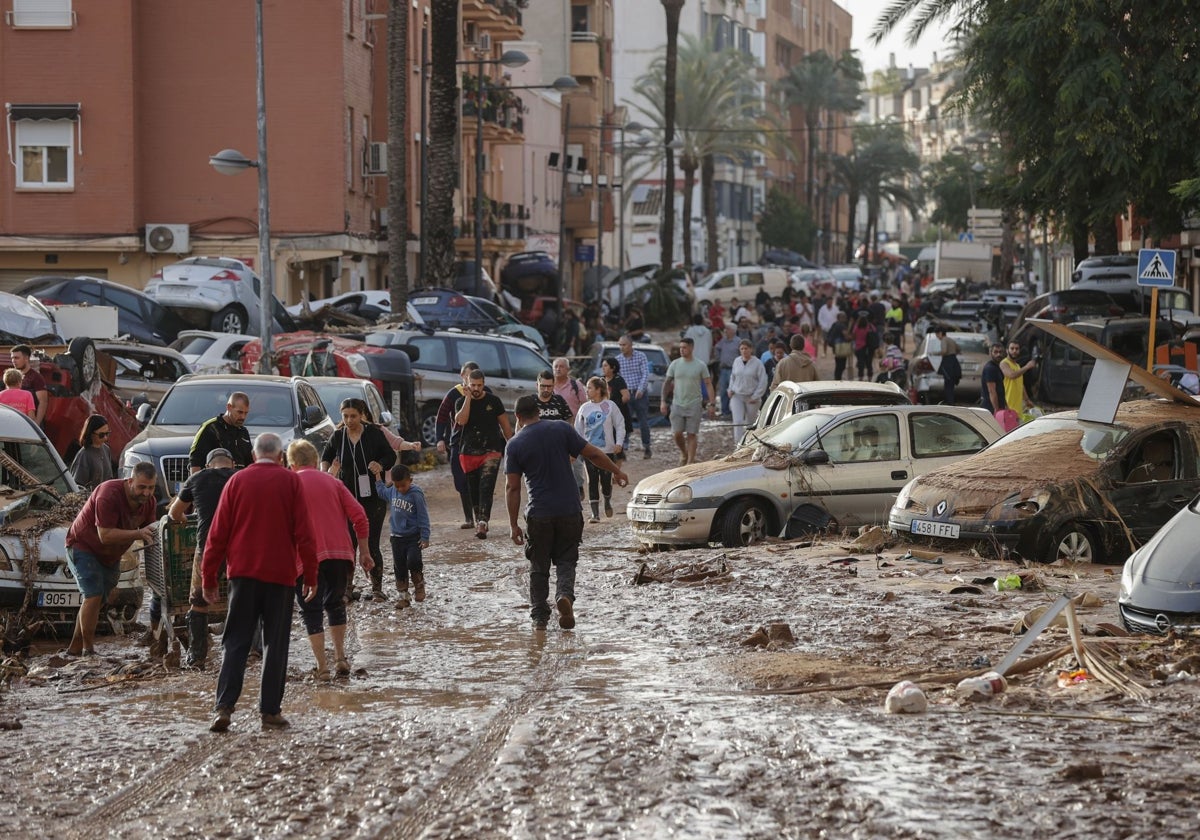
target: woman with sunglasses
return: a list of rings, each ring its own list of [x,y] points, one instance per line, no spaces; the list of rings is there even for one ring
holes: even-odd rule
[[[383,560],[380,545],[382,526],[388,514],[388,503],[377,494],[374,473],[389,471],[396,461],[396,453],[379,427],[370,422],[370,411],[365,401],[358,398],[346,398],[340,405],[341,423],[326,446],[321,457],[321,468],[341,479],[351,494],[362,506],[367,516],[369,525],[368,548],[375,567],[370,570],[373,600],[386,601],[382,588]]]
[[[82,428],[79,439],[80,449],[71,465],[71,473],[80,486],[89,490],[114,477],[113,461],[107,441],[110,435],[110,429],[107,421],[102,415],[94,414],[89,417]]]

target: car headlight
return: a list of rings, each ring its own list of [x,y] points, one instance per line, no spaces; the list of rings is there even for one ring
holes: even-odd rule
[[[370,378],[370,369],[366,359],[362,354],[356,353],[348,353],[345,357],[353,373],[357,376],[363,378]]]
[[[124,452],[121,468],[122,478],[128,478],[132,476],[133,469],[140,463],[153,463],[153,458],[149,454],[132,450]]]
[[[1133,568],[1137,560],[1140,549],[1132,554],[1127,560],[1123,567],[1120,580],[1119,598],[1126,601],[1131,595],[1133,580]]]
[[[664,497],[664,501],[671,503],[687,503],[692,501],[693,497],[692,488],[688,485],[682,485],[671,489]]]
[[[894,509],[903,510],[907,508],[910,498],[911,492],[917,480],[914,478],[907,483],[899,492],[893,505]]]
[[[1038,490],[1024,497],[1015,495],[1006,500],[1005,505],[1014,509],[1025,515],[1032,515],[1038,513],[1045,506],[1049,499],[1049,493],[1044,490]]]

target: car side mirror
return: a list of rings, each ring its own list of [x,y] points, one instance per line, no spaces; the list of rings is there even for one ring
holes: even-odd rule
[[[305,407],[303,418],[303,425],[307,428],[313,427],[321,422],[326,415],[320,406],[309,405]]]
[[[394,422],[394,417],[390,411],[384,410],[381,414],[380,421],[383,425],[387,426],[391,426]]]
[[[830,461],[828,452],[822,449],[816,449],[805,452],[802,458],[802,462],[807,466],[827,465]]]
[[[153,412],[153,406],[147,402],[140,405],[136,411],[136,417],[140,427],[145,427],[148,423]]]

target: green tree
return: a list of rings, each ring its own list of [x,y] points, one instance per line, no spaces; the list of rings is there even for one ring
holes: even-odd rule
[[[867,207],[865,242],[876,242],[878,216],[884,201],[916,212],[919,197],[910,185],[919,169],[919,158],[909,146],[902,124],[897,123],[856,125],[852,135],[852,149],[848,154],[831,156],[832,179],[844,189],[848,198],[850,211],[848,226],[851,235],[847,239],[846,262],[852,261],[854,252],[853,232],[857,225],[857,210],[860,200],[865,198]],[[864,251],[864,262],[873,248],[869,245]]]
[[[392,313],[406,313],[409,284],[407,265],[407,243],[409,234],[408,193],[407,177],[408,169],[408,87],[411,75],[408,52],[409,4],[400,0],[392,0],[389,7],[388,26],[388,199],[389,224],[388,229],[389,285]]]
[[[808,208],[778,188],[772,187],[768,192],[757,227],[765,245],[772,247],[785,248],[806,254],[810,254],[816,231],[816,225]]]
[[[926,165],[923,175],[923,185],[926,197],[935,206],[928,219],[932,223],[959,232],[967,230],[969,226],[968,211],[972,203],[972,196],[978,177],[972,168],[975,161],[967,154],[952,151]]]
[[[817,181],[815,167],[820,154],[823,131],[833,128],[825,122],[833,114],[853,114],[863,106],[859,94],[864,78],[861,63],[853,50],[847,50],[837,60],[822,50],[807,54],[776,84],[785,106],[802,109],[808,146],[806,158],[806,202],[810,208],[814,208],[814,197]]]

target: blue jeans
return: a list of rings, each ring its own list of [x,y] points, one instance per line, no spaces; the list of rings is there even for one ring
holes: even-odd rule
[[[645,452],[650,452],[649,407],[649,397],[644,391],[641,397],[632,394],[629,406],[630,412],[634,421],[640,428],[642,447]],[[632,432],[632,428],[626,430],[624,449],[628,451],[628,445]]]
[[[731,368],[722,366],[719,373],[719,381],[717,386],[717,390],[720,396],[721,409],[721,413],[727,415],[731,413],[730,403],[728,393],[731,375]]]

